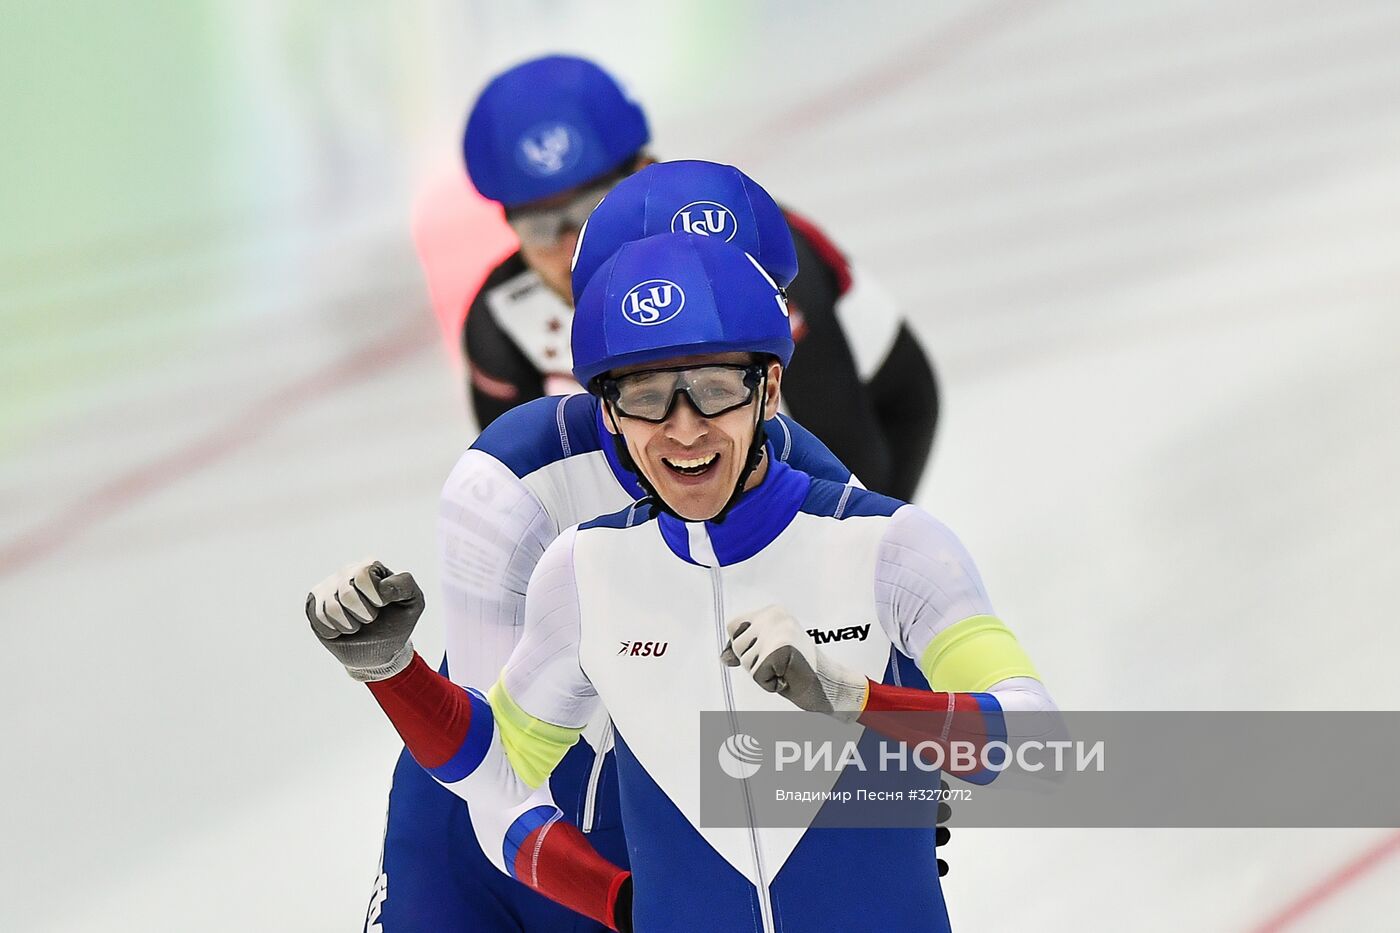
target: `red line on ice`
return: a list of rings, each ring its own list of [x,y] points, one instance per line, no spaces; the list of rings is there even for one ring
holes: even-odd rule
[[[1320,905],[1331,899],[1391,857],[1400,852],[1400,832],[1394,832],[1359,854],[1312,887],[1278,910],[1263,922],[1251,928],[1249,933],[1276,933],[1286,929],[1312,912]]]

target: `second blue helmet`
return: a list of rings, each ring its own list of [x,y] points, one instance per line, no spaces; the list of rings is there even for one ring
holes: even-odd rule
[[[597,268],[627,242],[666,232],[701,234],[736,246],[753,256],[780,287],[788,287],[799,268],[791,231],[781,209],[765,190],[734,166],[694,159],[652,164],[618,183],[593,211],[579,236],[574,258],[572,278],[574,296],[580,296]]]

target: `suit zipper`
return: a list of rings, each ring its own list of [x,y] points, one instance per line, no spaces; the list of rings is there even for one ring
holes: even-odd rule
[[[763,933],[776,933],[774,913],[759,841],[751,789],[746,778],[743,782],[748,826],[758,894]],[[716,659],[728,641],[721,578],[717,560],[712,560],[710,571],[713,592],[714,614],[718,642]],[[738,733],[740,728],[736,712],[730,668],[719,664],[726,706],[732,734]]]

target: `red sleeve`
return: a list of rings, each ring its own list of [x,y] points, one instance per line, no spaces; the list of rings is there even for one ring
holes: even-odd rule
[[[929,743],[938,747],[941,757],[931,749],[920,753],[926,762],[939,757],[945,771],[978,783],[989,781],[998,773],[985,766],[988,760],[1000,763],[1000,753],[987,748],[990,742],[1006,743],[1006,729],[999,702],[991,694],[939,692],[886,685],[869,681],[866,704],[858,719],[860,723],[888,737],[914,745]],[[960,749],[971,756],[960,755]]]
[[[470,694],[429,667],[416,652],[409,666],[389,679],[368,684],[369,689],[400,735],[416,761],[425,768],[434,769],[448,762],[461,748],[470,729],[473,713]]]
[[[527,835],[517,851],[513,871],[516,879],[557,902],[614,930],[618,929],[616,918],[619,899],[632,873],[609,862],[600,855],[577,827],[555,817]]]

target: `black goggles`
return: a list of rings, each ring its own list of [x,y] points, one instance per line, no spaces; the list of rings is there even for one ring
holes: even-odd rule
[[[752,401],[766,369],[763,364],[714,364],[642,371],[615,378],[604,377],[601,381],[602,396],[622,415],[653,423],[663,423],[671,413],[678,395],[684,392],[694,409],[706,418],[715,417],[746,405]]]

